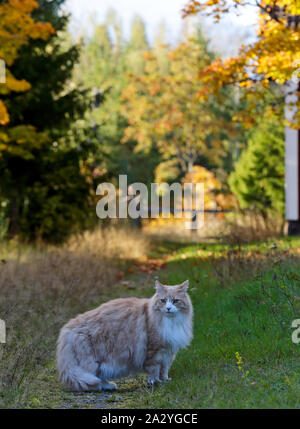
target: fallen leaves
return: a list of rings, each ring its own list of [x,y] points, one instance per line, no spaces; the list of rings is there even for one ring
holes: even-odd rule
[[[123,279],[126,274],[133,274],[137,272],[141,272],[151,274],[156,271],[167,268],[166,257],[160,258],[149,258],[144,254],[142,257],[134,260],[133,265],[129,266],[127,269],[117,272],[116,277],[117,280],[120,281]],[[121,284],[125,285],[130,283],[124,280],[123,280]]]
[[[136,268],[140,271],[146,273],[151,273],[158,270],[167,268],[167,265],[164,258],[160,258],[162,259],[149,259],[146,261],[141,261],[143,262],[137,261],[136,262]]]

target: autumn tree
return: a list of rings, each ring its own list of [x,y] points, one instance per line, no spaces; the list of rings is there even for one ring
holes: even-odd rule
[[[224,15],[233,12],[242,13],[244,7],[255,7],[259,14],[259,20],[256,41],[248,46],[242,46],[236,58],[218,59],[200,72],[200,76],[206,87],[206,92],[201,94],[204,98],[208,92],[216,93],[224,86],[230,84],[236,84],[247,90],[243,93],[248,100],[249,110],[245,111],[242,120],[247,116],[253,119],[258,101],[264,92],[264,88],[268,88],[271,83],[283,84],[294,77],[299,76],[300,52],[300,4],[298,0],[196,0],[190,0],[184,9],[184,16],[198,13],[212,17],[218,22]],[[300,108],[290,125],[297,127],[300,122]]]
[[[38,8],[38,3],[34,0],[9,0],[0,4],[0,58],[5,62],[6,68],[6,81],[4,85],[0,83],[0,95],[7,94],[13,91],[19,92],[28,90],[30,87],[30,83],[23,79],[16,79],[11,72],[10,68],[18,56],[18,53],[21,47],[29,43],[29,39],[36,39],[41,38],[45,40],[55,31],[50,23],[36,22],[31,15],[34,9]],[[9,114],[5,105],[0,98],[0,124],[5,126],[9,121]],[[2,133],[2,139],[5,139]]]
[[[131,74],[130,83],[123,91],[123,113],[127,118],[129,125],[125,131],[123,140],[125,143],[131,139],[135,139],[138,143],[135,150],[149,150],[154,146],[161,154],[164,162],[157,171],[159,176],[167,169],[174,173],[178,164],[181,176],[191,170],[195,162],[205,164],[209,160],[210,165],[217,165],[225,154],[222,135],[228,132],[234,134],[235,130],[231,126],[231,122],[222,111],[222,106],[216,107],[212,98],[208,102],[199,100],[199,92],[204,89],[198,78],[199,69],[205,68],[211,63],[213,56],[207,49],[207,43],[199,31],[195,36],[183,42],[168,52],[168,63],[167,68],[161,68],[160,60],[153,50],[145,54],[146,65],[144,74]],[[230,101],[234,104],[232,96]]]

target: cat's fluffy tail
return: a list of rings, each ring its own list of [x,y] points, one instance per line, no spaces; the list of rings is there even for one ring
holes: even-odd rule
[[[79,366],[74,354],[74,333],[71,331],[62,329],[58,339],[57,350],[57,365],[59,374],[62,381],[67,387],[73,390],[80,391],[92,390],[94,389],[101,388],[101,380],[94,375],[86,371]]]

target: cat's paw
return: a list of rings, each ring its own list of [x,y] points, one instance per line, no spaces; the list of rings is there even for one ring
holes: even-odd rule
[[[104,381],[106,382],[101,382],[99,386],[99,390],[103,390],[110,391],[116,390],[117,387],[115,383],[114,382]]]
[[[148,386],[153,386],[154,384],[154,379],[149,377],[147,381]]]
[[[170,381],[173,379],[171,377],[165,376],[167,377],[162,377],[162,381]]]
[[[152,386],[156,383],[163,383],[161,382],[163,381],[158,378],[153,378],[149,377],[148,380],[148,386]]]

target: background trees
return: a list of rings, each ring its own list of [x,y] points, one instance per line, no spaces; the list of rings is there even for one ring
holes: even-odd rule
[[[239,103],[234,100],[234,93],[230,89],[223,91],[223,105],[217,105],[213,96],[203,102],[198,95],[204,88],[198,78],[199,71],[211,63],[214,54],[208,51],[206,41],[198,28],[193,37],[186,39],[173,49],[168,49],[165,60],[162,67],[162,59],[155,50],[145,53],[145,70],[143,74],[131,74],[129,83],[123,91],[123,113],[126,117],[129,125],[125,130],[123,139],[124,143],[134,138],[137,142],[136,151],[146,151],[154,147],[161,155],[162,161],[156,169],[157,180],[168,178],[167,170],[169,170],[169,180],[181,177],[197,163],[216,169],[225,169],[226,145],[229,139],[234,140],[238,130],[232,122],[232,116]]]
[[[147,184],[153,181],[153,171],[158,162],[159,155],[153,150],[147,153],[134,151],[136,144],[136,139],[128,140],[126,145],[122,143],[124,131],[128,124],[128,120],[122,109],[122,91],[129,83],[129,74],[143,74],[145,63],[143,52],[149,48],[143,21],[136,16],[133,20],[128,41],[124,38],[119,16],[111,10],[103,23],[95,25],[94,30],[91,37],[85,37],[79,63],[75,72],[75,81],[82,84],[89,90],[93,97],[93,102],[87,118],[93,125],[97,135],[97,146],[93,154],[93,162],[98,180],[102,180],[106,177],[117,183],[118,174],[127,174],[129,182],[140,181]]]
[[[46,29],[51,28],[51,36],[27,41],[18,51],[18,56],[11,65],[10,70],[17,80],[25,79],[28,91],[24,92],[10,92],[3,95],[3,99],[10,113],[10,121],[2,130],[6,133],[8,146],[6,150],[2,150],[1,165],[2,174],[1,181],[1,197],[9,223],[8,227],[10,235],[18,233],[30,239],[42,238],[58,242],[85,222],[87,216],[84,211],[88,212],[87,203],[90,196],[90,187],[84,169],[84,164],[91,149],[91,144],[88,139],[89,127],[80,136],[80,127],[75,126],[77,119],[83,116],[88,103],[87,92],[72,86],[71,80],[74,66],[79,57],[79,47],[68,42],[65,31],[68,20],[67,16],[61,13],[62,0],[54,0],[50,1],[40,0],[32,12],[32,22],[47,21]]]
[[[242,207],[255,207],[265,214],[270,209],[282,214],[283,206],[283,157],[283,91],[279,84],[296,72],[292,51],[297,61],[299,32],[289,22],[289,16],[299,10],[287,8],[280,20],[267,8],[263,10],[257,42],[241,49],[239,57],[222,61],[210,49],[201,27],[196,24],[192,32],[185,31],[179,41],[171,46],[166,39],[166,28],[161,24],[153,40],[148,40],[145,24],[137,15],[133,18],[128,36],[124,36],[121,18],[111,9],[103,22],[95,24],[91,32],[74,41],[67,29],[69,17],[61,10],[65,0],[27,0],[22,2],[6,1],[0,3],[0,55],[7,63],[7,82],[0,85],[0,216],[3,230],[7,227],[9,235],[31,240],[63,241],[69,234],[96,225],[95,192],[97,183],[107,180],[118,183],[118,174],[127,174],[129,182],[180,181],[197,171],[205,171],[218,183],[213,192],[222,196],[234,191]],[[224,2],[189,2],[185,14],[207,11],[217,19],[228,12]],[[236,8],[243,5],[244,1],[235,1]],[[270,162],[263,154],[270,150]],[[277,44],[270,42],[274,36]]]
[[[191,0],[187,5],[184,11],[185,16],[200,13],[211,16],[217,21],[225,14],[233,11],[242,12],[243,7],[256,7],[259,14],[259,22],[256,41],[247,46],[242,46],[236,58],[217,59],[204,69],[199,69],[200,79],[205,86],[205,90],[200,95],[204,100],[210,94],[218,95],[223,88],[232,85],[239,89],[240,100],[244,102],[244,108],[234,117],[237,121],[244,123],[249,130],[248,134],[248,143],[229,179],[230,188],[236,195],[242,208],[256,207],[265,217],[268,212],[278,213],[283,217],[284,205],[284,97],[283,84],[299,74],[300,54],[300,40],[299,23],[300,5],[297,0],[266,0],[251,2],[247,2],[243,0],[223,1],[201,1]],[[300,103],[289,126],[296,128],[300,126]]]

